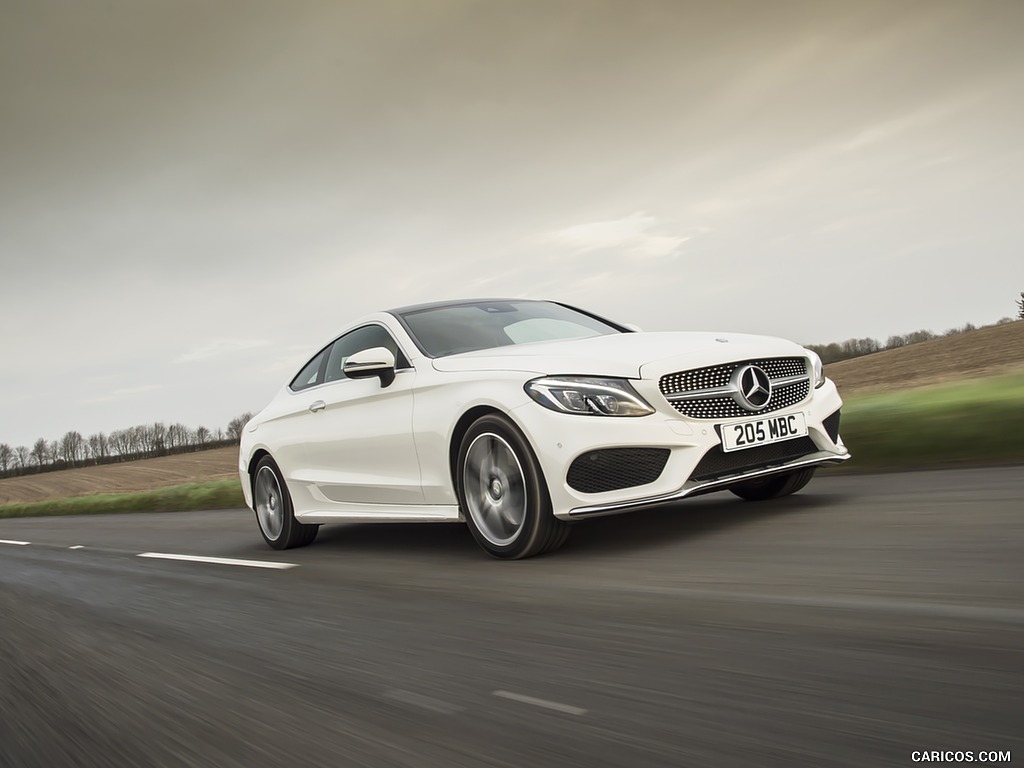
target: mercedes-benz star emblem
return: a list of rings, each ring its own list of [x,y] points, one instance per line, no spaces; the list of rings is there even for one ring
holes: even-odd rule
[[[738,390],[736,394],[736,399],[739,405],[747,410],[756,411],[760,410],[767,406],[772,394],[771,382],[766,372],[755,365],[745,365],[737,370],[735,380]]]

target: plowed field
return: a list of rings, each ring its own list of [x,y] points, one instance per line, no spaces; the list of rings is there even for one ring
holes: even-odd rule
[[[0,480],[0,504],[38,501],[104,493],[136,492],[185,484],[237,477],[237,448],[226,447],[203,451],[114,464],[71,469]]]

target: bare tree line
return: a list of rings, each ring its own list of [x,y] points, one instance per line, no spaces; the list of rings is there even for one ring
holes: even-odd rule
[[[978,329],[970,322],[961,327],[949,329],[942,334],[937,334],[929,330],[920,330],[904,334],[890,335],[884,344],[875,338],[855,338],[823,345],[811,344],[805,346],[818,354],[826,364],[854,358],[878,352],[907,346],[942,337],[951,337]],[[1013,318],[1005,317],[998,321],[996,325],[1014,322]]]
[[[0,443],[0,478],[93,465],[114,463],[227,446],[238,442],[244,427],[253,414],[245,413],[231,420],[225,428],[218,428],[212,431],[203,425],[193,429],[181,423],[166,425],[161,422],[135,426],[107,433],[99,432],[86,437],[73,430],[54,440],[38,439],[31,447],[23,445],[13,447],[6,443]]]

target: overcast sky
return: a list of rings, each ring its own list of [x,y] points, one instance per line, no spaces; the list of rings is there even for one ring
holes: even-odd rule
[[[25,445],[75,429],[87,434],[158,420],[217,428],[242,411],[260,409],[316,347],[364,312],[422,301],[471,296],[526,296],[570,301],[647,329],[714,329],[777,334],[806,344],[986,322],[1013,314],[1024,274],[1024,2],[878,2],[539,2],[483,0],[220,2],[181,0],[0,0],[0,442]]]

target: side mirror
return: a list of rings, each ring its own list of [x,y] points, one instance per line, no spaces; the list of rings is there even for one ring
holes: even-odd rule
[[[353,379],[379,377],[382,387],[387,387],[394,381],[396,361],[393,352],[383,347],[374,347],[354,353],[347,358],[343,365],[343,373],[349,378]]]

